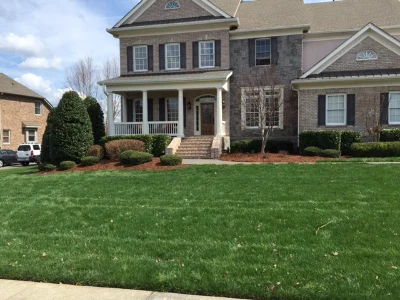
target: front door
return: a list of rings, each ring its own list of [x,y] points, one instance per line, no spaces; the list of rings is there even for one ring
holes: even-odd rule
[[[201,135],[214,135],[215,131],[214,128],[215,128],[214,123],[214,103],[201,103]]]

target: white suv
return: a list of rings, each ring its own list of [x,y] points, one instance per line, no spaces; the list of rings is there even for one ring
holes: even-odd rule
[[[41,152],[41,145],[39,144],[23,144],[18,147],[17,154],[17,156],[18,162],[22,164],[23,166],[27,166],[31,163],[29,162],[34,162],[39,163]]]

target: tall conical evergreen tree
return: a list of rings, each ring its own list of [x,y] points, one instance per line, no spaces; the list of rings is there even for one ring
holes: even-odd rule
[[[86,105],[90,120],[91,120],[93,137],[94,141],[94,144],[99,144],[101,138],[105,136],[105,135],[104,113],[100,105],[96,99],[92,97],[87,97],[84,101],[85,105]]]
[[[50,157],[52,162],[56,164],[66,160],[78,162],[87,154],[88,149],[93,143],[93,138],[91,122],[84,103],[76,92],[66,92],[63,96],[56,110],[52,119],[52,128],[50,138]]]
[[[42,138],[41,153],[41,157],[40,159],[42,163],[47,163],[51,161],[50,154],[50,139],[52,128],[52,121],[54,113],[54,112],[56,108],[55,108],[51,110],[50,111],[47,118],[47,123],[45,131]]]

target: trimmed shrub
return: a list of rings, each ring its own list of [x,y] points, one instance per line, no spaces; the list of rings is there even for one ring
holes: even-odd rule
[[[267,152],[272,153],[278,153],[281,151],[286,151],[290,153],[294,153],[294,144],[292,141],[288,140],[268,140],[266,148]]]
[[[245,153],[249,152],[249,147],[250,141],[248,140],[238,140],[240,141],[235,141],[231,142],[230,148],[230,152],[233,153]]]
[[[304,149],[302,154],[305,156],[312,156],[310,157],[316,156],[320,156],[322,149],[318,147],[308,147]]]
[[[128,150],[131,150],[139,152],[144,152],[145,150],[145,145],[142,141],[136,140],[114,140],[116,141],[112,141],[105,144],[105,149],[107,154],[110,159],[114,161],[118,161],[120,158],[121,153]]]
[[[64,161],[60,163],[59,168],[60,170],[64,170],[63,171],[72,169],[76,166],[75,162],[71,161]]]
[[[346,155],[350,154],[351,150],[351,145],[354,143],[358,143],[362,142],[362,133],[357,131],[342,131],[341,134],[341,153]]]
[[[231,142],[231,147],[230,149],[231,153],[260,153],[261,151],[262,141],[258,139],[252,140],[242,140]],[[280,151],[287,151],[293,154],[294,150],[294,142],[287,140],[268,140],[266,147],[266,151],[272,153],[277,153]]]
[[[135,135],[133,136],[106,136],[101,139],[99,144],[103,146],[107,143],[111,141],[122,140],[136,140],[144,142],[145,146],[145,151],[149,153],[154,153],[152,152],[153,142],[153,135]]]
[[[171,141],[171,137],[168,135],[153,135],[152,144],[152,153],[154,157],[159,157],[165,154],[165,150],[168,146]]]
[[[100,160],[104,158],[104,156],[105,152],[103,147],[99,145],[94,145],[90,147],[89,148],[87,155],[90,156],[98,157]]]
[[[45,131],[42,138],[41,151],[40,161],[43,162],[49,162],[51,161],[50,154],[50,139],[52,128],[52,121],[54,113],[54,109],[51,109],[49,113],[47,119],[47,123]]]
[[[380,136],[380,141],[383,142],[391,142],[400,141],[400,128],[396,128],[398,129],[385,129],[381,131]]]
[[[310,147],[317,147],[323,149],[328,149],[341,150],[341,131],[325,131],[305,131],[300,134],[299,139],[300,153],[303,153],[304,149]]]
[[[351,155],[357,157],[400,157],[400,142],[374,142],[372,143],[354,143],[351,148]]]
[[[131,150],[127,150],[129,151],[122,152],[120,156],[120,160],[122,164],[127,165],[139,165],[147,163],[152,161],[153,157],[150,153],[133,151]]]
[[[92,166],[97,164],[100,160],[98,157],[94,156],[88,156],[83,158],[82,157],[81,164],[83,166]]]
[[[100,105],[96,99],[92,97],[88,97],[84,100],[85,106],[86,104],[88,114],[92,125],[92,132],[93,136],[94,144],[98,144],[103,137],[105,136],[105,132],[104,113]]]
[[[68,160],[78,162],[86,155],[89,148],[93,143],[92,125],[88,114],[86,108],[78,94],[75,92],[66,92],[63,96],[56,110],[52,119],[52,123],[50,139],[50,154],[51,162],[56,164]]]
[[[324,149],[326,150],[321,150],[320,155],[322,157],[339,158],[341,155],[341,151],[332,149]]]
[[[181,165],[182,163],[182,157],[179,156],[174,154],[169,154],[167,155],[161,156],[160,159],[161,165],[168,166],[174,166]]]
[[[38,166],[38,170],[41,172],[48,172],[56,170],[58,168],[55,165],[47,163],[42,163],[44,164],[39,164]]]

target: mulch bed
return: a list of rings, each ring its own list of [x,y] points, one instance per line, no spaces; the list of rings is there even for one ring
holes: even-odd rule
[[[44,175],[57,173],[76,172],[89,172],[98,171],[105,170],[103,171],[118,170],[143,170],[162,171],[178,169],[185,168],[189,166],[184,164],[177,166],[165,166],[161,165],[159,158],[154,158],[152,162],[136,166],[127,166],[123,165],[119,162],[104,160],[101,161],[97,164],[93,166],[89,166],[85,167],[79,165],[72,169],[66,171],[62,171],[56,170],[49,172],[40,172]]]
[[[281,153],[276,154],[274,153],[267,153],[263,154],[259,153],[252,154],[248,153],[234,153],[230,154],[223,154],[219,159],[224,161],[241,162],[253,162],[276,163],[315,163],[321,160],[331,160],[331,158],[311,157],[302,156],[298,155],[294,155]]]

